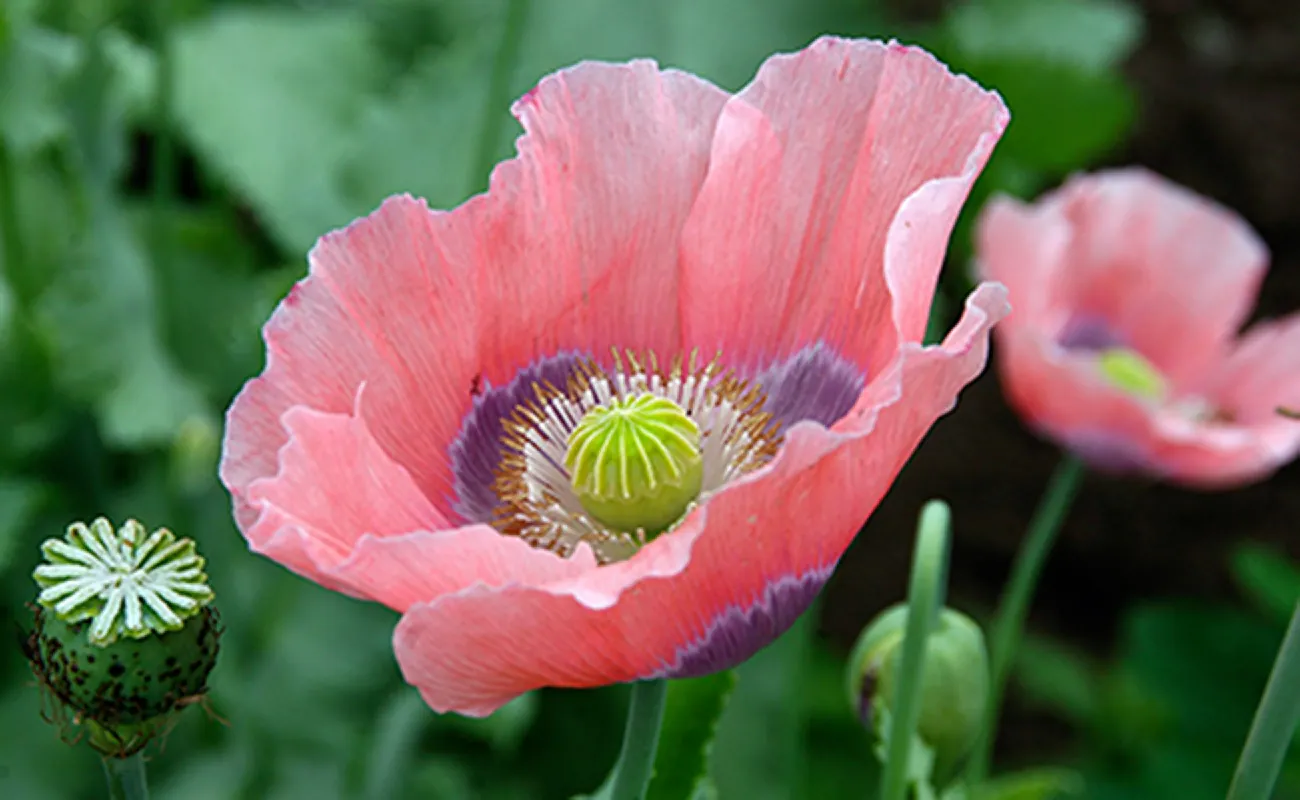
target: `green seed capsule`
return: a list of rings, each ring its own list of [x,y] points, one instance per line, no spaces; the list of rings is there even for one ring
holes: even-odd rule
[[[56,720],[86,727],[92,746],[109,756],[130,755],[167,727],[173,714],[203,697],[217,657],[221,627],[194,543],[163,528],[149,534],[133,520],[115,531],[108,521],[100,518],[89,526],[74,523],[63,540],[48,540],[43,547],[47,560],[33,574],[42,588],[27,651],[34,672],[57,706]]]
[[[564,466],[570,471],[573,489],[585,511],[601,523],[622,532],[641,531],[650,538],[677,523],[701,492],[703,470],[699,428],[680,405],[664,397],[644,393],[590,409],[570,435]]]
[[[64,703],[88,719],[106,724],[143,722],[174,711],[204,694],[218,653],[220,629],[218,615],[210,605],[179,631],[137,639],[121,639],[102,647],[91,643],[87,637],[89,622],[68,623],[43,609],[36,610],[36,625],[29,648],[44,684]]]

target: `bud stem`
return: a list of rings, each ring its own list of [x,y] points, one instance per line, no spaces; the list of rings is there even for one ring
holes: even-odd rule
[[[1066,454],[1058,465],[1031,520],[1027,535],[1012,567],[1012,573],[1003,593],[996,616],[991,627],[990,646],[991,678],[988,702],[966,775],[969,786],[976,787],[984,781],[989,769],[1001,704],[1009,675],[1012,659],[1018,647],[1028,611],[1040,574],[1082,482],[1086,469],[1082,461],[1075,456]]]
[[[1300,603],[1297,603],[1289,627],[1274,665],[1239,761],[1226,800],[1266,800],[1270,797],[1289,746],[1300,724]]]
[[[652,773],[664,711],[668,681],[660,679],[634,683],[623,743],[619,758],[615,766],[608,800],[642,800],[645,795]]]
[[[145,763],[141,751],[124,758],[115,758],[107,757],[102,759],[110,800],[148,800],[149,796]]]
[[[946,591],[951,515],[948,505],[940,500],[932,500],[922,509],[914,552],[908,599],[908,617],[903,642],[898,684],[890,705],[891,712],[887,754],[882,777],[881,800],[904,800],[908,796],[909,770],[911,748],[920,717],[926,644],[937,622]]]

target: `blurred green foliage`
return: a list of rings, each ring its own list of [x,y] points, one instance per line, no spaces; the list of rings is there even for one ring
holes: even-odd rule
[[[223,408],[263,360],[258,328],[305,266],[305,253],[319,235],[371,210],[388,193],[411,192],[447,209],[485,186],[491,164],[510,155],[517,131],[508,104],[547,72],[584,58],[651,56],[736,90],[773,51],[798,49],[820,32],[913,39],[1005,94],[1015,118],[969,209],[995,190],[1027,194],[1115,150],[1133,118],[1134,99],[1116,69],[1142,36],[1135,9],[1110,0],[978,0],[948,5],[935,24],[906,30],[871,0],[348,0],[229,2],[217,0],[5,0],[0,10],[0,441],[0,603],[21,626],[39,541],[77,518],[133,516],[196,538],[206,556],[228,631],[212,687],[212,713],[190,712],[152,763],[155,797],[164,800],[387,798],[561,798],[596,789],[616,756],[626,689],[524,696],[486,721],[434,715],[399,678],[389,646],[394,614],[320,590],[246,551],[215,478]],[[1243,729],[1281,624],[1231,612],[1135,611],[1113,680],[1079,656],[1039,655],[1026,684],[1088,737],[1081,753],[1100,797],[1201,797],[1183,785],[1205,770],[1217,781]],[[661,774],[654,797],[779,798],[861,796],[876,780],[869,741],[841,696],[842,657],[815,640],[808,618],[728,680],[697,684],[675,713],[684,720],[675,763],[710,764],[711,776]],[[40,720],[40,698],[15,647],[0,660],[0,796],[33,800],[101,797],[100,771],[89,749],[67,747]],[[1298,583],[1274,563],[1243,555],[1248,593],[1273,613]],[[969,210],[954,242],[958,263],[967,255]],[[712,746],[713,714],[731,691]]]
[[[1178,798],[1212,800],[1223,797],[1292,610],[1300,599],[1300,568],[1266,548],[1247,543],[1239,547],[1233,558],[1234,575],[1250,603],[1245,608],[1228,608],[1189,603],[1161,603],[1133,608],[1125,618],[1114,661],[1100,664],[1087,655],[1041,640],[1025,646],[1018,668],[1021,695],[1035,705],[1065,719],[1087,733],[1087,745],[1077,757],[1087,783],[1086,797],[1101,800],[1138,800],[1142,798]],[[1300,740],[1293,743],[1275,798],[1300,798]]]

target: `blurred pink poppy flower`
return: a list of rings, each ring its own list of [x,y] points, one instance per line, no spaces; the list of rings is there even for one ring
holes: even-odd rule
[[[800,53],[770,58],[747,88],[733,96],[698,78],[642,60],[620,65],[584,63],[546,78],[513,107],[524,128],[516,157],[496,167],[487,192],[446,213],[406,196],[389,199],[375,213],[323,238],[310,254],[310,274],[285,298],[265,328],[268,367],[246,386],[229,411],[221,470],[240,527],[254,550],[325,586],[402,611],[393,642],[401,670],[434,709],[482,716],[528,690],[707,674],[736,665],[776,638],[805,610],[927,429],[985,364],[989,328],[1008,311],[1002,286],[983,285],[969,298],[963,318],[940,346],[920,345],[951,225],[1009,118],[1002,101],[917,48],[825,37]],[[648,392],[671,401],[699,432],[700,486],[677,523],[658,537],[610,527],[586,512],[569,483],[564,450],[576,423],[593,409]]]
[[[997,364],[1009,402],[1036,429],[1105,471],[1142,473],[1199,488],[1226,488],[1262,478],[1300,452],[1300,426],[1277,411],[1300,402],[1300,315],[1258,324],[1237,336],[1256,298],[1268,259],[1266,247],[1236,214],[1142,169],[1130,168],[1076,177],[1032,205],[1001,197],[988,203],[977,225],[977,260],[983,277],[1005,283],[1017,310],[999,327]]]

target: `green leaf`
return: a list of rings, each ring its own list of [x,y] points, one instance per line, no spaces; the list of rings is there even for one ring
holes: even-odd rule
[[[528,5],[522,41],[514,53],[500,53],[506,37],[506,2],[437,4],[436,8],[389,0],[378,10],[338,7],[301,11],[279,8],[224,8],[184,28],[178,38],[177,114],[185,133],[202,157],[253,208],[287,252],[305,252],[319,235],[375,208],[384,197],[402,191],[425,197],[434,208],[452,208],[488,182],[481,158],[506,159],[519,129],[509,116],[509,104],[548,73],[587,58],[620,60],[649,55],[731,86],[741,85],[770,52],[800,47],[820,29],[801,0],[732,0],[703,4],[684,0],[655,4],[626,0],[533,0]],[[422,48],[395,32],[394,20],[428,28],[434,41]],[[491,97],[493,64],[499,58],[504,62],[505,96]],[[740,31],[724,38],[711,34],[722,26]]]
[[[537,694],[529,692],[516,698],[500,708],[488,717],[473,718],[450,713],[439,718],[443,725],[468,735],[473,738],[487,743],[500,752],[508,754],[516,750],[528,732],[537,716],[539,706]]]
[[[1051,709],[1078,726],[1086,726],[1096,719],[1101,701],[1099,695],[1102,690],[1096,668],[1084,654],[1073,651],[1060,644],[1038,637],[1027,637],[1021,645],[1013,672],[1016,677],[1017,692],[1031,702]]]
[[[16,265],[5,264],[2,273],[12,296],[15,313],[20,309],[30,312],[35,301],[56,277],[65,264],[72,256],[72,243],[79,234],[79,217],[75,194],[68,178],[44,159],[22,159],[14,163],[14,191],[19,200],[16,213],[21,245],[21,263]]]
[[[1258,543],[1244,542],[1232,554],[1231,566],[1234,578],[1242,590],[1256,606],[1276,619],[1282,624],[1286,623],[1300,599],[1300,568],[1275,549]]]
[[[0,751],[3,755],[3,772],[0,777],[0,795],[25,800],[64,800],[68,798],[101,797],[104,785],[95,754],[86,747],[73,748],[62,742],[56,729],[43,722],[41,715],[48,707],[40,691],[30,684],[31,673],[23,662],[22,673],[12,674],[5,693],[0,696]]]
[[[143,447],[172,441],[189,421],[207,419],[208,411],[198,389],[189,378],[180,372],[172,359],[151,332],[150,336],[140,338],[111,389],[98,403],[97,409],[105,440],[110,444],[128,448]]]
[[[420,736],[432,720],[433,715],[416,690],[404,686],[387,703],[376,724],[376,732],[366,770],[364,788],[361,795],[365,800],[383,800],[404,795],[404,784],[414,762]]]
[[[1120,64],[1138,45],[1142,32],[1142,17],[1137,7],[1119,0],[976,0],[955,5],[945,17],[944,24],[947,34],[967,57],[984,60],[1021,59],[1072,67],[1086,73],[1102,73]]]
[[[272,762],[275,775],[271,788],[263,797],[267,800],[302,800],[307,797],[316,800],[342,800],[345,795],[345,784],[344,763],[321,754],[314,757],[286,752]]]
[[[1116,146],[1132,124],[1136,100],[1117,67],[1132,52],[1142,35],[1142,18],[1131,5],[1113,0],[973,0],[953,7],[944,18],[934,48],[953,68],[969,73],[981,83],[1000,92],[1014,114],[997,152],[997,158],[1014,162],[1014,168],[1003,167],[1008,174],[1027,169],[1059,176],[1092,162]]]
[[[158,339],[156,300],[148,260],[127,225],[112,206],[98,207],[85,240],[37,307],[54,350],[57,373],[63,385],[74,394],[95,404],[108,442],[125,447],[140,447],[169,441],[186,419],[208,413],[196,387],[177,367]]]
[[[0,38],[0,139],[19,156],[26,155],[66,134],[68,125],[59,97],[62,83],[74,73],[81,56],[81,48],[76,40],[61,33],[32,25],[21,19],[12,22]]]
[[[158,800],[227,800],[240,795],[251,767],[252,758],[246,747],[230,746],[225,748],[208,750],[198,756],[185,759],[162,781],[153,780],[157,785],[152,787],[151,796]]]
[[[47,496],[48,490],[44,485],[28,480],[0,477],[0,574],[5,571],[18,550],[29,525]]]
[[[805,737],[806,709],[804,705],[815,613],[807,612],[782,637],[736,669],[736,689],[719,722],[714,747],[714,775],[720,796],[746,798],[750,800],[784,800],[794,794],[807,758]],[[843,692],[837,680],[834,686],[837,694]]]
[[[1043,767],[1002,775],[987,782],[973,793],[973,800],[1049,800],[1065,796],[1077,796],[1084,793],[1084,778],[1075,771],[1059,768]]]
[[[202,157],[251,205],[281,243],[293,252],[304,252],[319,235],[352,219],[358,211],[341,184],[336,168],[353,147],[353,132],[379,79],[380,62],[360,13],[350,9],[328,9],[305,12],[289,8],[220,8],[203,19],[178,30],[176,40],[176,110],[178,122]],[[421,132],[409,131],[415,140]]]
[[[1000,92],[1009,107],[1015,110],[1000,147],[1019,164],[1052,174],[1063,174],[1103,156],[1120,142],[1134,121],[1136,105],[1134,93],[1118,73],[1088,73],[1068,64],[1040,60],[1004,58],[970,64],[969,68],[982,82]]]
[[[1210,606],[1154,605],[1135,609],[1124,622],[1123,657],[1125,668],[1131,671],[1144,697],[1157,699],[1169,712],[1174,727],[1168,733],[1194,740],[1222,743],[1231,754],[1237,750],[1248,729],[1281,638],[1281,629],[1241,611]]]
[[[647,800],[692,800],[701,789],[707,776],[713,741],[719,720],[735,684],[734,672],[727,671],[704,677],[672,681],[669,686],[659,744],[652,779],[647,791]]]
[[[489,27],[475,35],[465,35],[447,48],[426,53],[401,77],[391,94],[372,98],[365,105],[338,166],[340,185],[350,205],[358,214],[370,211],[389,195],[406,192],[426,199],[433,208],[453,208],[465,199],[473,187],[487,178],[473,175],[474,159],[481,137],[481,121],[489,83],[483,65],[490,59],[496,31]]]
[[[154,260],[152,272],[158,304],[160,332],[178,366],[199,384],[212,404],[225,405],[235,390],[250,376],[262,368],[265,347],[258,334],[275,304],[289,289],[284,275],[265,270],[253,272],[259,256],[238,234],[232,215],[221,211],[170,206],[161,212],[152,204],[133,207],[130,214],[139,240],[158,243],[168,257]],[[294,266],[290,280],[302,277],[302,268]]]

